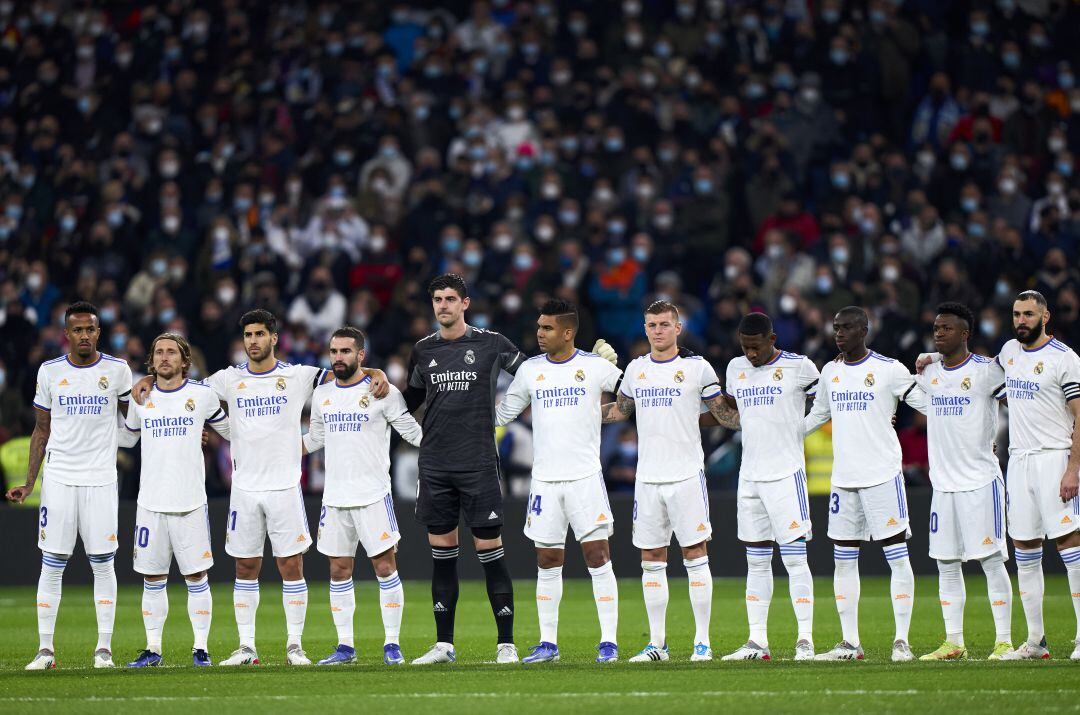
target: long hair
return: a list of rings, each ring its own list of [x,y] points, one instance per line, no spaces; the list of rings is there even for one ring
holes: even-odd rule
[[[187,378],[191,365],[191,347],[186,338],[177,333],[171,332],[166,332],[157,336],[152,342],[150,346],[146,362],[147,374],[156,378],[156,372],[153,365],[153,358],[157,343],[162,340],[171,340],[175,342],[180,350],[182,362],[181,371],[182,377]]]

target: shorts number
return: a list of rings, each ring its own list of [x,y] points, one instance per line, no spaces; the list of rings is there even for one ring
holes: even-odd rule
[[[322,506],[320,514],[319,523],[320,527],[324,526],[325,517],[327,513],[327,506]]]
[[[930,516],[929,528],[931,533],[937,533],[938,529],[938,516],[936,512],[932,512]]]
[[[235,531],[236,527],[236,521],[237,511],[231,511],[229,518],[229,531]]]
[[[834,514],[838,513],[840,509],[839,496],[837,493],[832,493],[831,496],[830,512]]]
[[[47,524],[47,507],[41,505],[40,510],[40,527],[44,528]]]
[[[149,531],[147,527],[136,527],[136,543],[141,548],[145,548],[148,546],[149,536]]]
[[[532,499],[531,505],[528,511],[539,516],[542,512],[541,501],[541,495],[535,495]]]
[[[638,501],[635,499],[633,503],[633,513],[632,520],[636,522],[638,515]]]

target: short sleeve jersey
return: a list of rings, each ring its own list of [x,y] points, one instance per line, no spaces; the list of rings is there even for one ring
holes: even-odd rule
[[[419,454],[419,469],[424,470],[455,472],[477,472],[494,470],[499,466],[494,435],[494,410],[498,373],[504,370],[513,375],[526,358],[508,339],[496,332],[466,326],[465,334],[456,340],[444,340],[438,332],[417,342],[413,349],[408,370],[409,388],[425,390],[425,408],[422,421],[423,437]]]
[[[231,436],[230,441],[233,464],[233,487],[247,491],[267,491],[294,488],[299,484],[301,473],[301,414],[315,387],[322,381],[326,371],[316,367],[290,364],[278,361],[273,368],[263,372],[252,372],[247,363],[219,370],[206,381],[228,406]]]
[[[67,355],[44,363],[39,367],[33,405],[50,413],[51,429],[44,460],[44,475],[46,479],[73,486],[100,486],[116,483],[117,430],[121,427],[117,417],[118,403],[128,401],[132,385],[131,371],[125,361],[100,352],[95,363],[84,366],[75,365]]]
[[[182,513],[196,509],[206,503],[204,456],[201,441],[203,425],[207,422],[219,422],[227,418],[213,389],[204,383],[188,380],[178,388],[166,391],[154,386],[143,405],[131,402],[126,419],[127,429],[140,433],[142,463],[138,499],[139,506],[155,512]]]
[[[754,367],[746,357],[740,355],[729,362],[725,376],[725,394],[735,400],[740,416],[743,450],[739,479],[750,481],[773,481],[788,477],[805,468],[802,422],[806,412],[807,398],[815,395],[820,372],[807,356],[780,351],[771,361],[760,367]]]
[[[703,400],[720,396],[721,390],[716,373],[708,360],[681,350],[679,355],[666,361],[655,361],[650,354],[636,358],[627,365],[619,393],[633,400],[638,434],[638,455],[636,479],[644,483],[673,483],[697,476],[705,469],[699,422]]]
[[[1014,339],[1004,345],[997,359],[1005,374],[1006,395],[1008,399],[1010,451],[1021,450],[1030,451],[1070,449],[1074,420],[1066,402],[1080,398],[1080,360],[1072,349],[1054,338],[1036,350],[1030,350]]]

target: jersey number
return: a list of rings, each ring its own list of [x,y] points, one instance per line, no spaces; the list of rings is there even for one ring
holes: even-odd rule
[[[136,527],[136,543],[141,548],[145,548],[148,546],[149,536],[149,531],[147,527]]]
[[[541,495],[535,495],[532,499],[531,505],[528,511],[534,514],[540,515],[542,511],[541,502]]]
[[[44,528],[47,524],[47,511],[48,513],[47,507],[41,505],[40,510],[40,527]]]
[[[229,518],[229,531],[235,531],[236,525],[236,521],[237,511],[231,511]]]
[[[931,533],[937,533],[938,529],[938,516],[936,512],[932,512],[930,516],[929,528]]]
[[[327,507],[322,505],[319,522],[319,526],[321,527],[325,525],[325,518],[327,511]]]
[[[831,496],[830,512],[834,514],[838,513],[840,509],[839,497],[837,493],[832,493]]]
[[[633,508],[632,521],[636,521],[638,517],[638,501],[635,499],[633,503]]]

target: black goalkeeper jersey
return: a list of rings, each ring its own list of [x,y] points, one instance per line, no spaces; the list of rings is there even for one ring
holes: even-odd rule
[[[513,343],[497,332],[466,326],[465,335],[455,340],[444,340],[438,332],[416,342],[410,359],[407,398],[410,410],[416,409],[422,401],[427,407],[422,420],[423,435],[419,456],[419,469],[455,472],[474,472],[496,469],[498,462],[494,434],[494,413],[496,386],[500,369],[513,375],[526,358]]]

